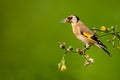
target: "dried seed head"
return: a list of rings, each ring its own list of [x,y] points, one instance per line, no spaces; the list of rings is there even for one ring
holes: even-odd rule
[[[87,53],[85,56],[86,59],[89,59],[90,57]]]
[[[84,64],[84,66],[88,66],[94,62],[94,59],[93,58],[90,58],[86,59],[86,60]]]
[[[60,42],[60,47],[61,49],[65,49],[65,42]]]
[[[73,47],[71,46],[67,47],[71,50],[73,50]]]
[[[70,45],[67,49],[68,52],[72,51],[73,49],[72,45],[71,47]]]
[[[77,53],[81,52],[80,48],[77,48],[76,51]]]
[[[82,55],[83,55],[83,52],[79,49],[81,48],[77,48],[76,51],[76,53],[78,53]]]
[[[93,58],[89,58],[88,60],[91,64],[92,62],[93,64],[94,60]]]
[[[90,65],[90,62],[89,62],[86,60],[84,64],[84,66],[88,67],[86,66]]]

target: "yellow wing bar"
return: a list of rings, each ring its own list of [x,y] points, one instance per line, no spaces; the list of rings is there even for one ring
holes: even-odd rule
[[[98,42],[90,37],[94,36],[85,32],[83,32],[83,36],[87,37],[88,39],[95,43],[96,43]]]

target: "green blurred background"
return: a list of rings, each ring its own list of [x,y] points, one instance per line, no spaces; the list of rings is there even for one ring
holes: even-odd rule
[[[78,15],[85,24],[90,27],[96,27],[98,28],[103,25],[107,27],[109,27],[113,25],[120,25],[120,0],[59,0],[61,1],[53,0],[1,0],[0,3],[0,80],[89,80],[120,80],[120,63],[119,58],[120,54],[119,53],[120,49],[114,48],[113,49],[111,45],[106,42],[106,39],[111,37],[102,37],[100,38],[107,46],[109,50],[112,54],[114,56],[110,57],[104,53],[104,52],[99,49],[95,47],[91,47],[91,49],[86,53],[88,53],[95,59],[95,63],[91,66],[87,67],[87,68],[83,66],[84,62],[84,60],[77,54],[71,54],[66,57],[67,69],[65,72],[61,72],[58,68],[57,65],[59,62],[61,58],[64,53],[64,51],[60,50],[58,42],[60,41],[64,41],[68,44],[66,45],[71,45],[75,48],[79,47],[81,48],[84,46],[80,41],[76,39],[72,32],[70,24],[64,24],[60,22],[63,19],[67,16],[71,14],[73,14]]]

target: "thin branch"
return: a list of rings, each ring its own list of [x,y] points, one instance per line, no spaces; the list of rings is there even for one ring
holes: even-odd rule
[[[97,31],[106,33],[106,34],[98,36],[99,37],[101,37],[106,36],[112,34],[110,35],[115,35],[120,41],[120,35],[117,33],[120,33],[120,31],[115,32],[117,31],[112,32],[107,30],[105,31],[99,30],[101,29],[91,28],[91,30],[96,30]]]

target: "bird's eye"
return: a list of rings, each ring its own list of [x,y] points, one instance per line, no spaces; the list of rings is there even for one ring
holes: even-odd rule
[[[68,17],[69,21],[70,20],[74,17]]]

